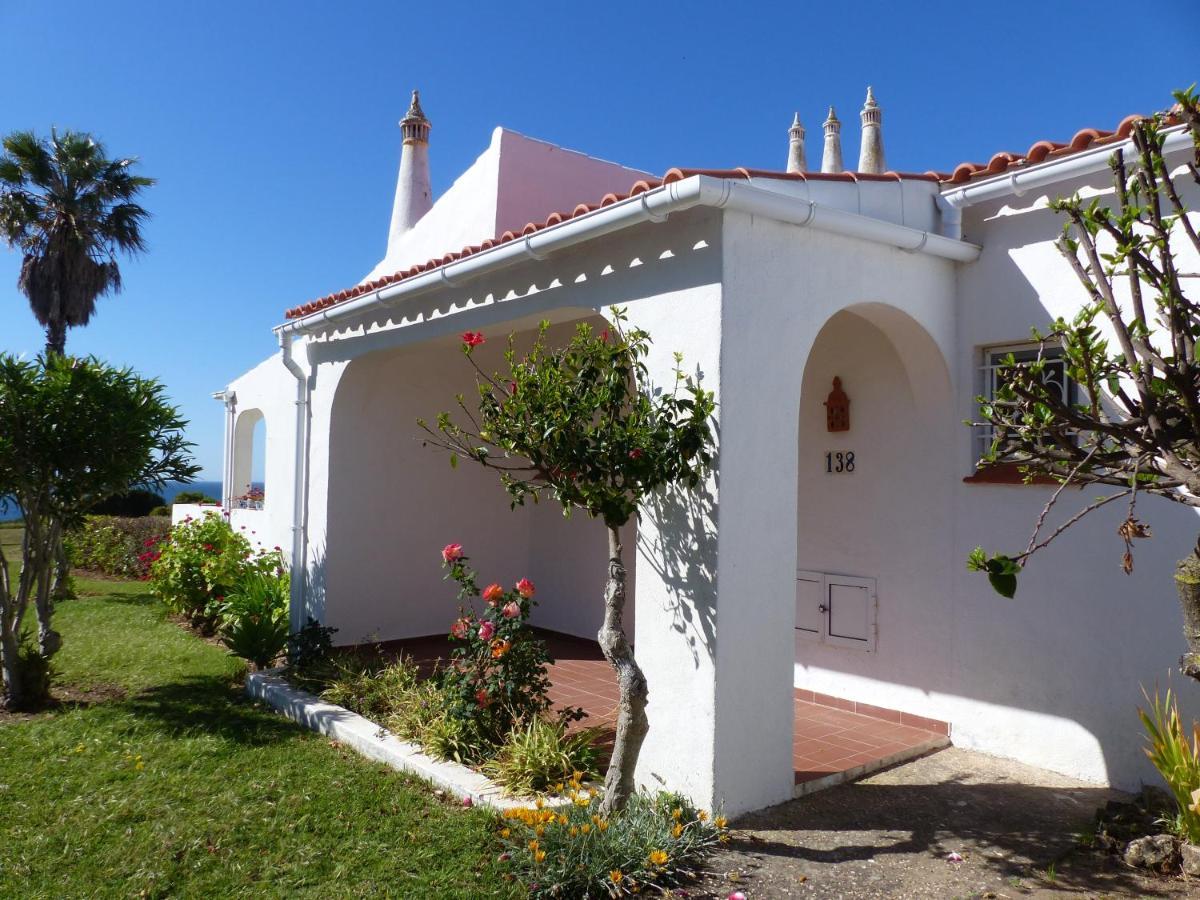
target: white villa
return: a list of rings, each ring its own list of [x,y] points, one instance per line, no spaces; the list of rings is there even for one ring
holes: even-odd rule
[[[221,391],[226,419],[225,506],[249,489],[254,426],[265,422],[265,508],[232,510],[233,521],[291,552],[294,627],[311,617],[338,628],[339,643],[445,634],[455,612],[454,593],[443,581],[439,548],[459,541],[487,580],[533,578],[541,601],[534,624],[591,639],[600,625],[606,548],[601,525],[545,505],[512,511],[493,473],[449,461],[422,444],[417,417],[432,419],[475,383],[459,349],[464,331],[483,332],[480,366],[496,365],[509,333],[529,333],[545,318],[562,334],[618,304],[653,337],[652,375],[669,385],[677,349],[718,400],[719,464],[702,493],[659,496],[631,526],[631,634],[649,685],[650,733],[639,763],[639,780],[736,813],[789,799],[793,794],[792,736],[794,688],[950,723],[952,743],[1126,789],[1152,779],[1135,713],[1143,686],[1164,685],[1184,646],[1172,572],[1200,529],[1191,511],[1146,499],[1137,510],[1156,537],[1139,543],[1136,571],[1121,574],[1120,510],[1098,512],[1033,560],[1010,601],[964,565],[972,547],[1019,551],[1052,487],[1021,484],[1011,471],[976,471],[982,437],[967,426],[995,358],[1083,300],[1083,290],[1052,244],[1063,224],[1046,202],[1071,192],[1111,196],[1107,159],[1127,136],[1132,116],[1112,131],[1086,130],[944,174],[887,171],[879,106],[867,95],[857,172],[843,169],[839,120],[829,110],[819,168],[809,169],[799,117],[790,130],[786,171],[673,169],[658,177],[497,128],[478,159],[436,200],[430,191],[429,124],[415,94],[401,126],[404,146],[385,257],[356,285],[286,311],[274,354]],[[1166,142],[1181,166],[1191,140],[1177,127]],[[1194,685],[1182,684],[1184,717],[1200,716]],[[1064,515],[1091,497],[1073,490]]]

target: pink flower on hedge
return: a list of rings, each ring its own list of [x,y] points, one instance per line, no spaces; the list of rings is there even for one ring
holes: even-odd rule
[[[443,560],[447,563],[451,563],[460,559],[463,555],[463,549],[461,544],[453,543],[445,546],[442,551]]]
[[[476,703],[481,707],[486,707],[491,704],[491,699],[488,693],[485,689],[481,688],[475,694]]]
[[[498,601],[504,596],[504,590],[498,583],[492,583],[485,588],[482,593],[483,600],[491,606],[495,606]]]
[[[481,625],[478,631],[479,638],[484,641],[488,641],[495,635],[495,625],[490,621],[484,621]]]
[[[519,617],[521,613],[520,605],[515,601],[511,601],[502,608],[502,615],[508,619],[513,619]]]
[[[457,639],[466,639],[470,631],[472,622],[465,618],[460,618],[454,622],[451,628],[451,635]]]
[[[469,331],[462,334],[461,338],[465,346],[469,348],[473,348],[485,342],[484,336],[479,332],[471,332]]]
[[[515,587],[520,596],[526,599],[531,598],[535,592],[534,584],[527,578],[523,578],[516,583]]]

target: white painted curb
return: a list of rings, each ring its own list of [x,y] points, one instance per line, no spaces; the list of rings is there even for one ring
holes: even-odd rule
[[[506,796],[500,786],[485,776],[461,764],[437,760],[423,753],[418,745],[403,741],[364,717],[293,687],[275,670],[247,674],[245,690],[248,696],[262,701],[298,724],[328,736],[353,749],[365,757],[384,763],[395,769],[417,775],[460,798],[501,810],[534,805],[532,800]],[[554,806],[568,801],[564,798],[545,798],[545,806]]]

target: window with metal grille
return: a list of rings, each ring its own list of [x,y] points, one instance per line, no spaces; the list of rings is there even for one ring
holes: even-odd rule
[[[1060,347],[1040,348],[1038,344],[1027,343],[984,348],[981,370],[981,395],[990,401],[994,398],[1005,383],[1006,373],[1011,367],[1007,361],[1010,353],[1017,366],[1029,366],[1040,357],[1046,361],[1041,373],[1043,383],[1054,390],[1067,404],[1078,403],[1079,387],[1067,374]],[[991,446],[994,436],[994,428],[987,424],[976,426],[976,459],[981,458]]]

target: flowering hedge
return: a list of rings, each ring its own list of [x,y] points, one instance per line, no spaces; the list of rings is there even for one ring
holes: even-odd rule
[[[459,724],[464,757],[474,761],[502,743],[514,726],[546,714],[550,708],[547,666],[553,662],[546,647],[527,625],[534,605],[535,585],[527,578],[522,578],[510,589],[493,582],[481,590],[460,544],[449,544],[441,551],[448,577],[459,584],[459,614],[448,635],[453,644],[450,663],[440,676],[449,716]],[[582,711],[569,709],[559,715],[565,720],[582,718]]]
[[[70,532],[64,540],[72,565],[113,576],[143,578],[149,573],[154,548],[169,533],[169,520],[154,516],[140,517],[88,516],[80,529]]]
[[[565,785],[570,804],[552,809],[539,800],[531,807],[506,810],[499,837],[504,849],[500,859],[511,867],[510,876],[523,885],[531,897],[617,897],[640,893],[647,887],[669,887],[694,874],[694,866],[718,844],[730,839],[724,817],[711,817],[676,794],[633,795],[624,810],[607,817],[601,810],[597,791],[583,788],[578,776]]]
[[[247,577],[256,574],[280,577],[285,573],[281,549],[254,551],[248,539],[233,529],[224,517],[215,513],[207,513],[199,519],[189,517],[173,528],[168,536],[148,551],[150,566],[149,579],[155,592],[173,611],[187,616],[193,624],[210,630],[220,615],[225,597],[241,586]]]

